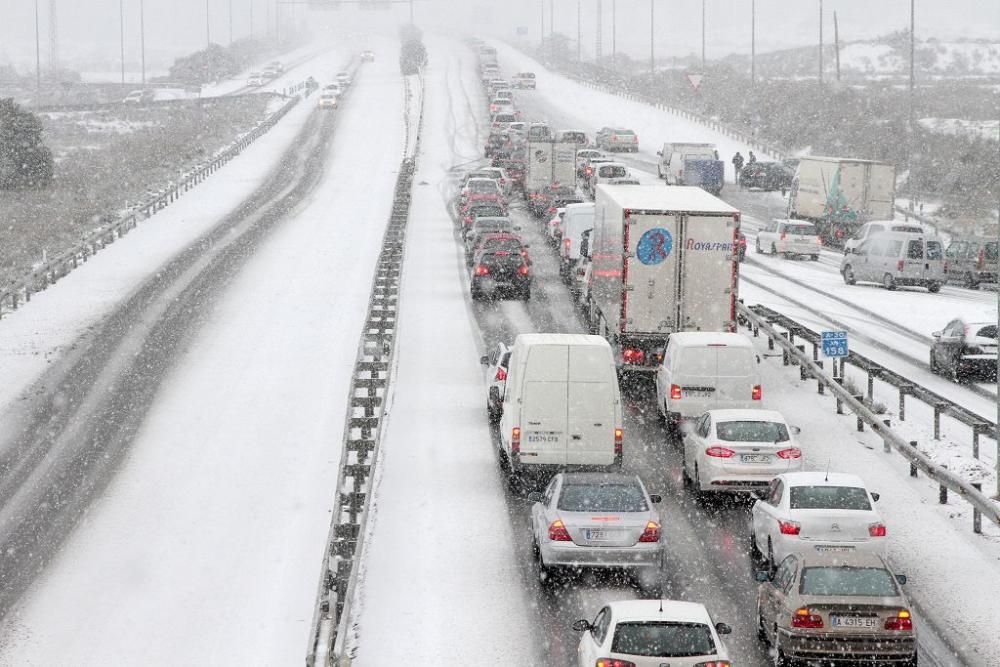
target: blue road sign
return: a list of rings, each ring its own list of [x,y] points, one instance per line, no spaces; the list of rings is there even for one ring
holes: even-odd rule
[[[848,335],[846,331],[821,331],[822,351],[824,356],[834,358],[843,357],[847,357],[849,352],[848,347]]]

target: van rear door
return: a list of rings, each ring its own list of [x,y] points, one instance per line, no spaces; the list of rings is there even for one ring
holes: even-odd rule
[[[606,348],[594,346],[569,346],[569,379],[567,387],[568,405],[566,452],[566,463],[570,465],[609,466],[615,462],[614,429],[619,426],[620,397],[614,367]]]
[[[569,352],[566,345],[537,345],[529,350],[525,367],[525,374],[521,400],[521,432],[520,454],[522,463],[526,465],[564,465],[566,461],[565,452],[566,448],[568,403],[567,385]]]
[[[717,355],[717,371],[716,390],[714,394],[714,408],[746,408],[759,407],[759,401],[752,401],[753,386],[756,382],[756,375],[754,354],[752,349],[744,347],[719,346],[715,348]]]

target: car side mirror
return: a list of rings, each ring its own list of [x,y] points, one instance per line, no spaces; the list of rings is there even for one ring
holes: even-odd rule
[[[755,571],[755,581],[762,583],[765,583],[771,581],[771,573],[765,570]]]
[[[908,578],[905,574],[896,574],[895,577],[896,580],[899,585],[906,585]]]
[[[656,153],[657,155],[662,157],[662,151],[657,151]]]
[[[543,502],[543,493],[536,491],[531,491],[527,496],[527,500],[531,502]]]
[[[761,359],[760,355],[755,355],[756,357],[756,361],[759,365],[761,363]]]
[[[802,429],[800,427],[796,426],[791,426],[790,429],[793,435],[798,435],[800,434]]]
[[[661,502],[662,502],[662,495],[658,494],[650,494],[650,499],[652,503],[657,504]]]
[[[582,632],[587,631],[592,629],[593,627],[591,623],[585,619],[581,619],[576,621],[572,624],[572,629],[578,632]]]
[[[480,357],[480,364],[483,365],[489,365],[489,357],[486,355]]]
[[[872,492],[871,495],[872,499],[876,502],[878,502],[880,498],[880,494],[876,492]]]
[[[727,635],[732,633],[732,628],[728,624],[721,622],[715,624],[716,631],[721,635]]]

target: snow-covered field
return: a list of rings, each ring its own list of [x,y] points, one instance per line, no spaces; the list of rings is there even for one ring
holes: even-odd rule
[[[2,630],[2,665],[219,664],[293,664],[303,657],[337,470],[352,358],[368,301],[368,288],[389,209],[402,142],[402,84],[392,61],[366,66],[340,115],[320,187],[267,240],[232,283],[169,376],[117,478]],[[52,354],[201,229],[220,219],[259,185],[315,104],[302,104],[267,137],[165,213],[174,225],[148,223],[0,324],[6,333],[19,330],[22,351],[39,345]],[[29,354],[4,386],[3,403],[9,402],[45,361]],[[330,54],[319,64],[325,72],[341,66],[342,54]],[[383,140],[372,145],[365,130],[375,124]],[[6,365],[16,356],[9,349],[1,356]]]

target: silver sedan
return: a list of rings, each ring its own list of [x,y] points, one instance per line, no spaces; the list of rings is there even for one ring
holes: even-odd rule
[[[535,502],[532,507],[532,527],[534,547],[539,563],[540,580],[544,583],[552,582],[555,571],[562,569],[577,570],[587,568],[630,570],[638,576],[638,583],[650,594],[658,596],[664,547],[662,540],[660,518],[654,506],[662,497],[648,493],[639,477],[634,475],[595,473],[560,473],[553,478],[544,493],[533,492],[527,497]]]

